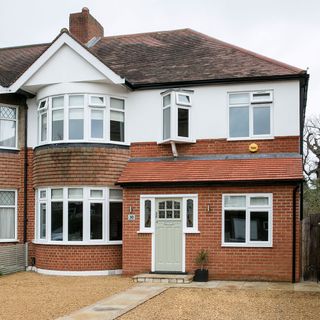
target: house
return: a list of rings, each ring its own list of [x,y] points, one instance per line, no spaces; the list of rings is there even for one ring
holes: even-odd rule
[[[28,243],[30,264],[40,272],[48,274],[109,274],[122,273],[132,275],[144,272],[184,273],[196,270],[195,257],[201,249],[209,250],[209,277],[216,279],[248,279],[298,281],[300,277],[300,228],[302,168],[302,147],[301,140],[307,96],[308,75],[305,71],[229,44],[189,29],[105,37],[103,29],[86,7],[81,12],[71,14],[69,30],[63,29],[51,43],[0,49],[0,245]]]

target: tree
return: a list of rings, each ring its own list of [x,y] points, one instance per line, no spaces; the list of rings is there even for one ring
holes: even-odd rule
[[[317,117],[312,117],[307,120],[304,129],[304,152],[303,167],[306,181],[304,189],[304,210],[306,215],[314,213],[320,213],[320,115]]]

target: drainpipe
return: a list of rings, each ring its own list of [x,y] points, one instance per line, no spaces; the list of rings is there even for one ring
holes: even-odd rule
[[[28,129],[27,131],[28,112],[28,108],[26,104],[25,107],[25,112],[24,131],[24,183],[24,225],[23,242],[26,243],[27,241],[27,221],[28,223],[27,214],[27,191],[28,183],[27,179],[28,173],[28,158],[27,141],[27,137]]]
[[[296,281],[296,208],[297,210],[296,202],[297,196],[296,198],[296,193],[299,188],[299,185],[297,185],[293,190],[293,197],[292,195],[293,203],[293,208],[292,215],[293,219],[292,224],[292,283],[295,283]]]
[[[178,153],[176,145],[174,141],[170,141],[172,151],[174,158],[177,158],[178,157]]]

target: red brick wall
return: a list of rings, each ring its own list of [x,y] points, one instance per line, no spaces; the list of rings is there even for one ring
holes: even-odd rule
[[[209,271],[211,279],[237,279],[291,281],[292,259],[292,186],[284,186],[264,187],[259,187],[209,187],[187,188],[170,188],[126,189],[124,193],[124,223],[123,246],[123,270],[125,274],[136,274],[140,272],[147,272],[151,270],[151,234],[138,234],[139,226],[139,209],[140,194],[147,194],[198,193],[199,199],[199,228],[200,234],[186,234],[186,271],[193,272],[197,267],[194,262],[197,253],[203,248],[209,250]],[[222,193],[253,193],[258,192],[273,193],[273,248],[232,248],[221,247]],[[299,261],[299,241],[300,237],[299,214],[297,211],[297,267],[296,276],[298,281],[300,272]],[[130,205],[136,216],[135,222],[126,220]],[[210,213],[206,212],[209,203],[211,209]]]
[[[115,245],[107,246],[101,245],[91,246],[75,246],[53,245],[34,245],[34,251],[33,253],[36,258],[36,267],[49,270],[72,271],[85,271],[108,270],[122,269],[122,258],[121,245]]]
[[[256,143],[259,147],[258,153],[277,153],[286,152],[290,153],[294,152],[299,153],[299,136],[289,136],[287,137],[275,137],[275,139],[265,140],[235,141],[228,141],[225,139],[211,139],[197,140],[197,142],[192,144],[176,144],[179,155],[198,155],[221,154],[244,154],[249,153],[248,147],[252,143]],[[132,143],[130,149],[132,157],[157,157],[172,156],[171,146],[168,144],[158,144],[155,142],[148,142],[144,143]]]
[[[34,187],[43,186],[53,186],[57,185],[61,186],[78,185],[112,185],[116,182],[120,175],[129,158],[129,150],[120,148],[96,147],[68,147],[58,148],[36,149],[34,153],[33,170],[33,179]]]

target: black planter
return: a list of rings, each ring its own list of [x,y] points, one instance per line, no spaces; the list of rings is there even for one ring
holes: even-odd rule
[[[208,270],[206,269],[197,269],[195,272],[194,278],[193,281],[198,282],[207,282],[208,280]]]

